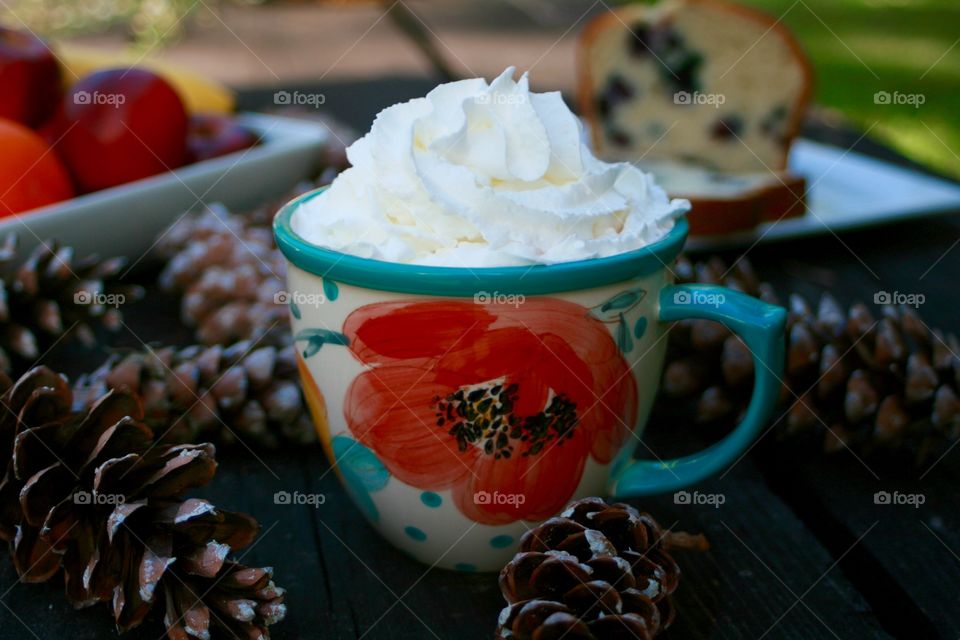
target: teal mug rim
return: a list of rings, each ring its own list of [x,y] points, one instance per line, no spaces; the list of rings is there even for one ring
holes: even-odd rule
[[[311,244],[293,230],[291,220],[296,208],[322,193],[327,187],[321,187],[290,200],[276,214],[273,225],[275,238],[279,248],[289,262],[308,273],[337,282],[374,290],[427,295],[472,296],[479,291],[533,295],[557,293],[598,287],[625,281],[665,269],[680,253],[688,232],[686,217],[679,217],[665,237],[646,247],[608,257],[543,265],[471,268],[431,266],[389,262],[355,256]]]

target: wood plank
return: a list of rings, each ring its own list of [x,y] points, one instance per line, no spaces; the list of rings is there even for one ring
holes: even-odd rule
[[[676,504],[674,496],[658,496],[629,501],[650,511],[662,524],[676,530],[705,533],[712,544],[707,554],[677,553],[683,573],[678,599],[678,620],[667,636],[671,638],[883,638],[888,636],[865,600],[836,565],[836,555],[821,545],[798,516],[768,488],[750,456],[737,463],[725,473],[701,483],[694,489],[704,496],[717,495],[724,497],[720,506]],[[682,429],[669,429],[667,421],[650,425],[646,439],[659,456],[665,457],[693,451],[705,444],[701,434]]]
[[[960,624],[960,518],[957,488],[960,477],[960,467],[954,458],[947,458],[920,480],[925,470],[904,466],[896,468],[867,461],[879,480],[850,456],[841,455],[834,459],[817,460],[801,466],[779,458],[776,472],[768,472],[768,478],[776,485],[785,499],[813,526],[824,543],[833,550],[848,545],[852,538],[863,536],[862,542],[840,567],[874,605],[885,625],[899,635],[935,638],[955,638]],[[877,491],[891,497],[889,505],[876,498]],[[909,503],[913,496],[920,496],[924,504],[916,506]]]

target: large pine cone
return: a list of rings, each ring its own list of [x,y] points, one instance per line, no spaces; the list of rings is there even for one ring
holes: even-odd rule
[[[913,308],[884,306],[877,318],[865,304],[855,304],[845,311],[832,296],[824,294],[814,310],[802,296],[790,295],[787,328],[787,358],[780,404],[781,417],[776,420],[781,438],[803,437],[814,440],[828,454],[849,448],[862,455],[884,452],[912,454],[918,464],[937,456],[960,437],[960,344],[956,337],[928,327]],[[754,374],[752,357],[744,343],[719,324],[698,320],[679,323],[670,332],[667,362],[662,385],[664,397],[680,400],[673,409],[696,397],[696,419],[703,423],[731,423],[743,413],[750,399]],[[678,277],[685,281],[717,282],[774,301],[773,289],[758,280],[744,258],[730,271],[717,257],[695,266],[684,260],[678,264]]]
[[[498,640],[552,640],[562,638],[593,640],[628,638],[647,640],[669,627],[675,616],[671,598],[679,583],[680,569],[668,552],[670,547],[707,547],[703,537],[664,532],[652,517],[626,504],[609,505],[599,498],[588,498],[572,503],[559,517],[548,520],[523,536],[518,553],[501,572],[499,581],[502,594],[509,604],[501,613],[497,633]]]
[[[212,637],[268,638],[267,626],[284,617],[283,592],[272,584],[270,569],[246,568],[228,559],[228,554],[251,543],[258,531],[257,522],[247,515],[219,509],[206,501],[182,498],[184,490],[208,483],[217,468],[212,444],[169,446],[157,444],[150,428],[141,422],[142,410],[136,397],[121,391],[110,391],[85,410],[73,412],[70,386],[64,378],[41,366],[26,374],[0,396],[0,449],[8,463],[0,487],[0,537],[10,542],[15,569],[23,582],[44,582],[63,569],[68,600],[78,608],[110,600],[118,628],[123,632],[138,625],[161,597],[166,601],[166,631],[171,640],[206,639]]]
[[[192,346],[183,349],[163,348],[110,359],[94,372],[78,379],[74,387],[75,406],[87,406],[111,389],[125,389],[138,396],[144,404],[146,422],[164,443],[186,443],[212,439],[221,444],[232,444],[238,441],[249,447],[275,448],[282,443],[301,445],[316,442],[316,436],[300,389],[294,347],[289,345],[281,349],[271,346],[256,348],[247,340],[225,347],[216,345],[209,347]]]
[[[120,316],[116,306],[110,307],[106,302],[129,303],[143,295],[141,287],[118,284],[118,275],[127,263],[121,258],[101,260],[95,255],[76,261],[72,249],[51,241],[41,242],[18,267],[17,238],[13,233],[0,240],[0,362],[0,370],[8,374],[19,374],[35,363],[40,354],[61,338],[65,332],[71,332],[84,343],[91,344],[94,339],[90,321],[100,322],[108,329],[118,329]]]

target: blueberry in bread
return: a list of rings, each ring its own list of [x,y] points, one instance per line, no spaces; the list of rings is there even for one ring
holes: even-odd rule
[[[790,144],[797,134],[811,94],[812,76],[809,62],[794,38],[781,23],[761,12],[722,0],[666,0],[655,5],[629,4],[604,13],[589,22],[582,35],[578,55],[578,97],[582,114],[588,121],[597,154],[609,159],[663,158],[693,163],[710,170],[735,173],[784,170]]]

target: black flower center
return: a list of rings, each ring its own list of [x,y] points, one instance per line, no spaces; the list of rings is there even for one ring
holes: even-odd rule
[[[571,438],[578,421],[575,403],[565,394],[553,394],[547,407],[535,415],[522,417],[513,414],[520,386],[514,383],[507,385],[498,383],[491,386],[461,388],[443,398],[434,396],[436,424],[457,440],[458,448],[462,453],[472,446],[480,447],[486,455],[493,455],[495,459],[509,458],[518,450],[521,456],[537,455],[552,441],[561,446],[564,440]]]

